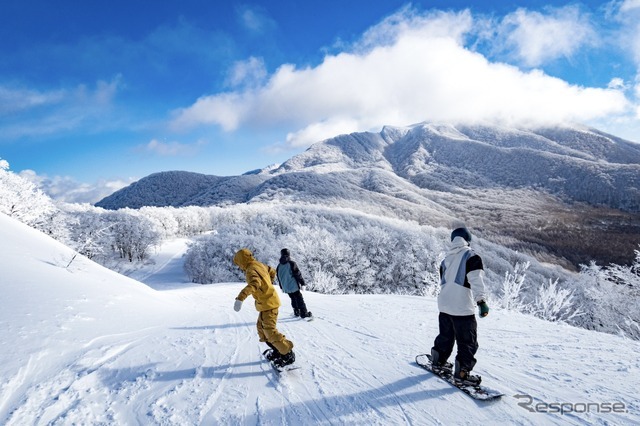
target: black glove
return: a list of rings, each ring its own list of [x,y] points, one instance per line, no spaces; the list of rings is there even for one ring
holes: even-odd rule
[[[479,313],[480,317],[484,317],[488,316],[489,312],[489,307],[485,301],[483,300],[478,302],[477,303],[477,304],[479,308]]]

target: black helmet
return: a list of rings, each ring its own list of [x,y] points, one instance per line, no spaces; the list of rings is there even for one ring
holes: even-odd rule
[[[469,243],[471,242],[472,238],[471,234],[468,230],[468,229],[464,227],[462,227],[455,229],[451,234],[451,240],[452,242],[455,237],[461,237],[467,241]]]
[[[288,249],[287,248],[283,248],[281,251],[281,256],[290,256],[290,253]]]

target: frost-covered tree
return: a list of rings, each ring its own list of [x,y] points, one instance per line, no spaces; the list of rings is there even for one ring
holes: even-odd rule
[[[9,164],[6,160],[0,159],[0,212],[12,217],[25,224],[41,231],[61,241],[65,241],[68,235],[68,230],[66,224],[66,219],[50,198],[34,184],[9,170]]]
[[[551,321],[563,321],[567,322],[582,314],[581,310],[574,305],[574,292],[568,289],[558,287],[558,278],[555,281],[549,280],[548,285],[543,285],[538,289],[538,293],[532,307],[532,312],[544,320]]]
[[[640,297],[640,250],[634,250],[635,257],[634,262],[630,265],[623,265],[611,264],[605,271],[604,278],[609,281],[620,285],[627,288],[624,290],[631,296]]]
[[[178,209],[174,209],[173,212],[174,217],[178,224],[178,233],[182,236],[192,236],[211,230],[211,215],[210,213],[211,209],[204,208],[202,207],[191,206]]]
[[[108,215],[109,219],[112,223],[111,229],[112,229],[113,246],[121,258],[125,259],[131,262],[135,260],[145,260],[148,254],[148,249],[159,242],[159,234],[153,227],[151,221],[129,209],[123,209]]]
[[[80,254],[88,258],[99,262],[103,262],[103,257],[111,251],[112,245],[112,240],[110,232],[112,224],[107,222],[106,217],[102,210],[87,204],[67,204],[62,205],[68,220],[70,227],[70,241],[69,245],[73,248]]]
[[[526,274],[527,269],[531,266],[529,261],[524,263],[516,263],[513,272],[507,271],[504,277],[501,296],[498,298],[498,302],[501,307],[507,310],[522,312],[525,311],[526,304],[522,300],[522,289],[525,282]]]
[[[237,279],[237,268],[231,263],[235,251],[243,247],[251,249],[259,260],[276,266],[281,248],[288,247],[305,275],[310,290],[332,293],[376,293],[421,294],[430,293],[427,289],[437,285],[435,261],[442,248],[441,243],[426,230],[415,225],[372,217],[364,217],[356,212],[314,207],[251,207],[214,212],[215,232],[200,238],[189,250],[185,258],[185,268],[192,281],[206,283]]]
[[[142,207],[139,211],[139,213],[151,221],[154,228],[159,234],[162,239],[167,239],[189,235],[180,230],[180,224],[178,220],[178,209],[171,207]]]
[[[635,261],[630,265],[619,265],[613,264],[603,268],[592,261],[587,267],[583,265],[580,275],[580,285],[585,288],[585,297],[582,303],[585,307],[585,315],[578,324],[584,327],[622,335],[636,339],[640,339],[640,251],[635,249]]]
[[[258,230],[246,229],[233,230],[227,225],[205,236],[196,239],[185,256],[184,265],[185,271],[192,281],[200,284],[226,282],[234,282],[243,280],[243,276],[237,266],[233,264],[233,257],[240,248],[249,248],[257,259],[266,263],[272,263],[264,253],[269,251],[268,243],[270,240],[268,236]],[[273,247],[269,257],[273,258],[273,252],[277,247]]]

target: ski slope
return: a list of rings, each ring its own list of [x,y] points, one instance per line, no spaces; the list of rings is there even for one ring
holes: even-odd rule
[[[84,258],[76,258],[69,268],[65,268],[74,253],[70,249],[7,217],[0,214],[0,380],[0,425],[138,424],[143,425],[283,425],[578,424],[639,424],[640,414],[636,386],[638,379],[640,344],[627,339],[546,322],[526,316],[497,310],[478,322],[480,347],[476,372],[482,375],[486,384],[506,392],[502,400],[486,403],[475,401],[413,364],[415,355],[429,350],[438,328],[436,300],[414,296],[354,295],[333,296],[304,292],[305,300],[317,319],[309,323],[292,317],[288,297],[284,296],[278,328],[293,341],[300,369],[278,375],[260,356],[266,346],[258,342],[254,324],[258,316],[249,300],[238,314],[231,309],[243,283],[191,285],[182,274],[180,260],[187,241],[178,240],[165,244],[157,254],[157,263],[135,274],[149,285],[107,270]],[[613,403],[618,403],[621,412],[612,412]]]

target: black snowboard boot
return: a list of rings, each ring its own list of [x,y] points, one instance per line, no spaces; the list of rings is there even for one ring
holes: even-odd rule
[[[457,360],[456,359],[455,366],[455,370],[453,375],[455,383],[457,384],[476,386],[481,384],[481,377],[477,375],[473,375],[465,369],[461,368]]]
[[[263,353],[264,357],[268,360],[270,361],[274,361],[282,356],[277,350],[273,349],[266,349]]]
[[[311,312],[309,311],[303,311],[300,313],[300,317],[303,318],[311,318],[313,316]]]
[[[453,368],[453,365],[445,360],[440,360],[440,354],[435,348],[431,348],[431,360],[432,366],[434,370],[445,371],[449,371],[450,373]]]
[[[294,315],[295,317],[299,317],[300,315],[300,310],[298,309],[294,309]]]
[[[275,365],[279,367],[283,367],[287,365],[289,365],[295,362],[295,355],[293,351],[290,351],[289,353],[282,355],[273,361]]]
[[[282,356],[281,355],[274,345],[269,342],[266,342],[270,349],[264,350],[263,354],[267,360],[272,361],[273,361],[278,358]]]

